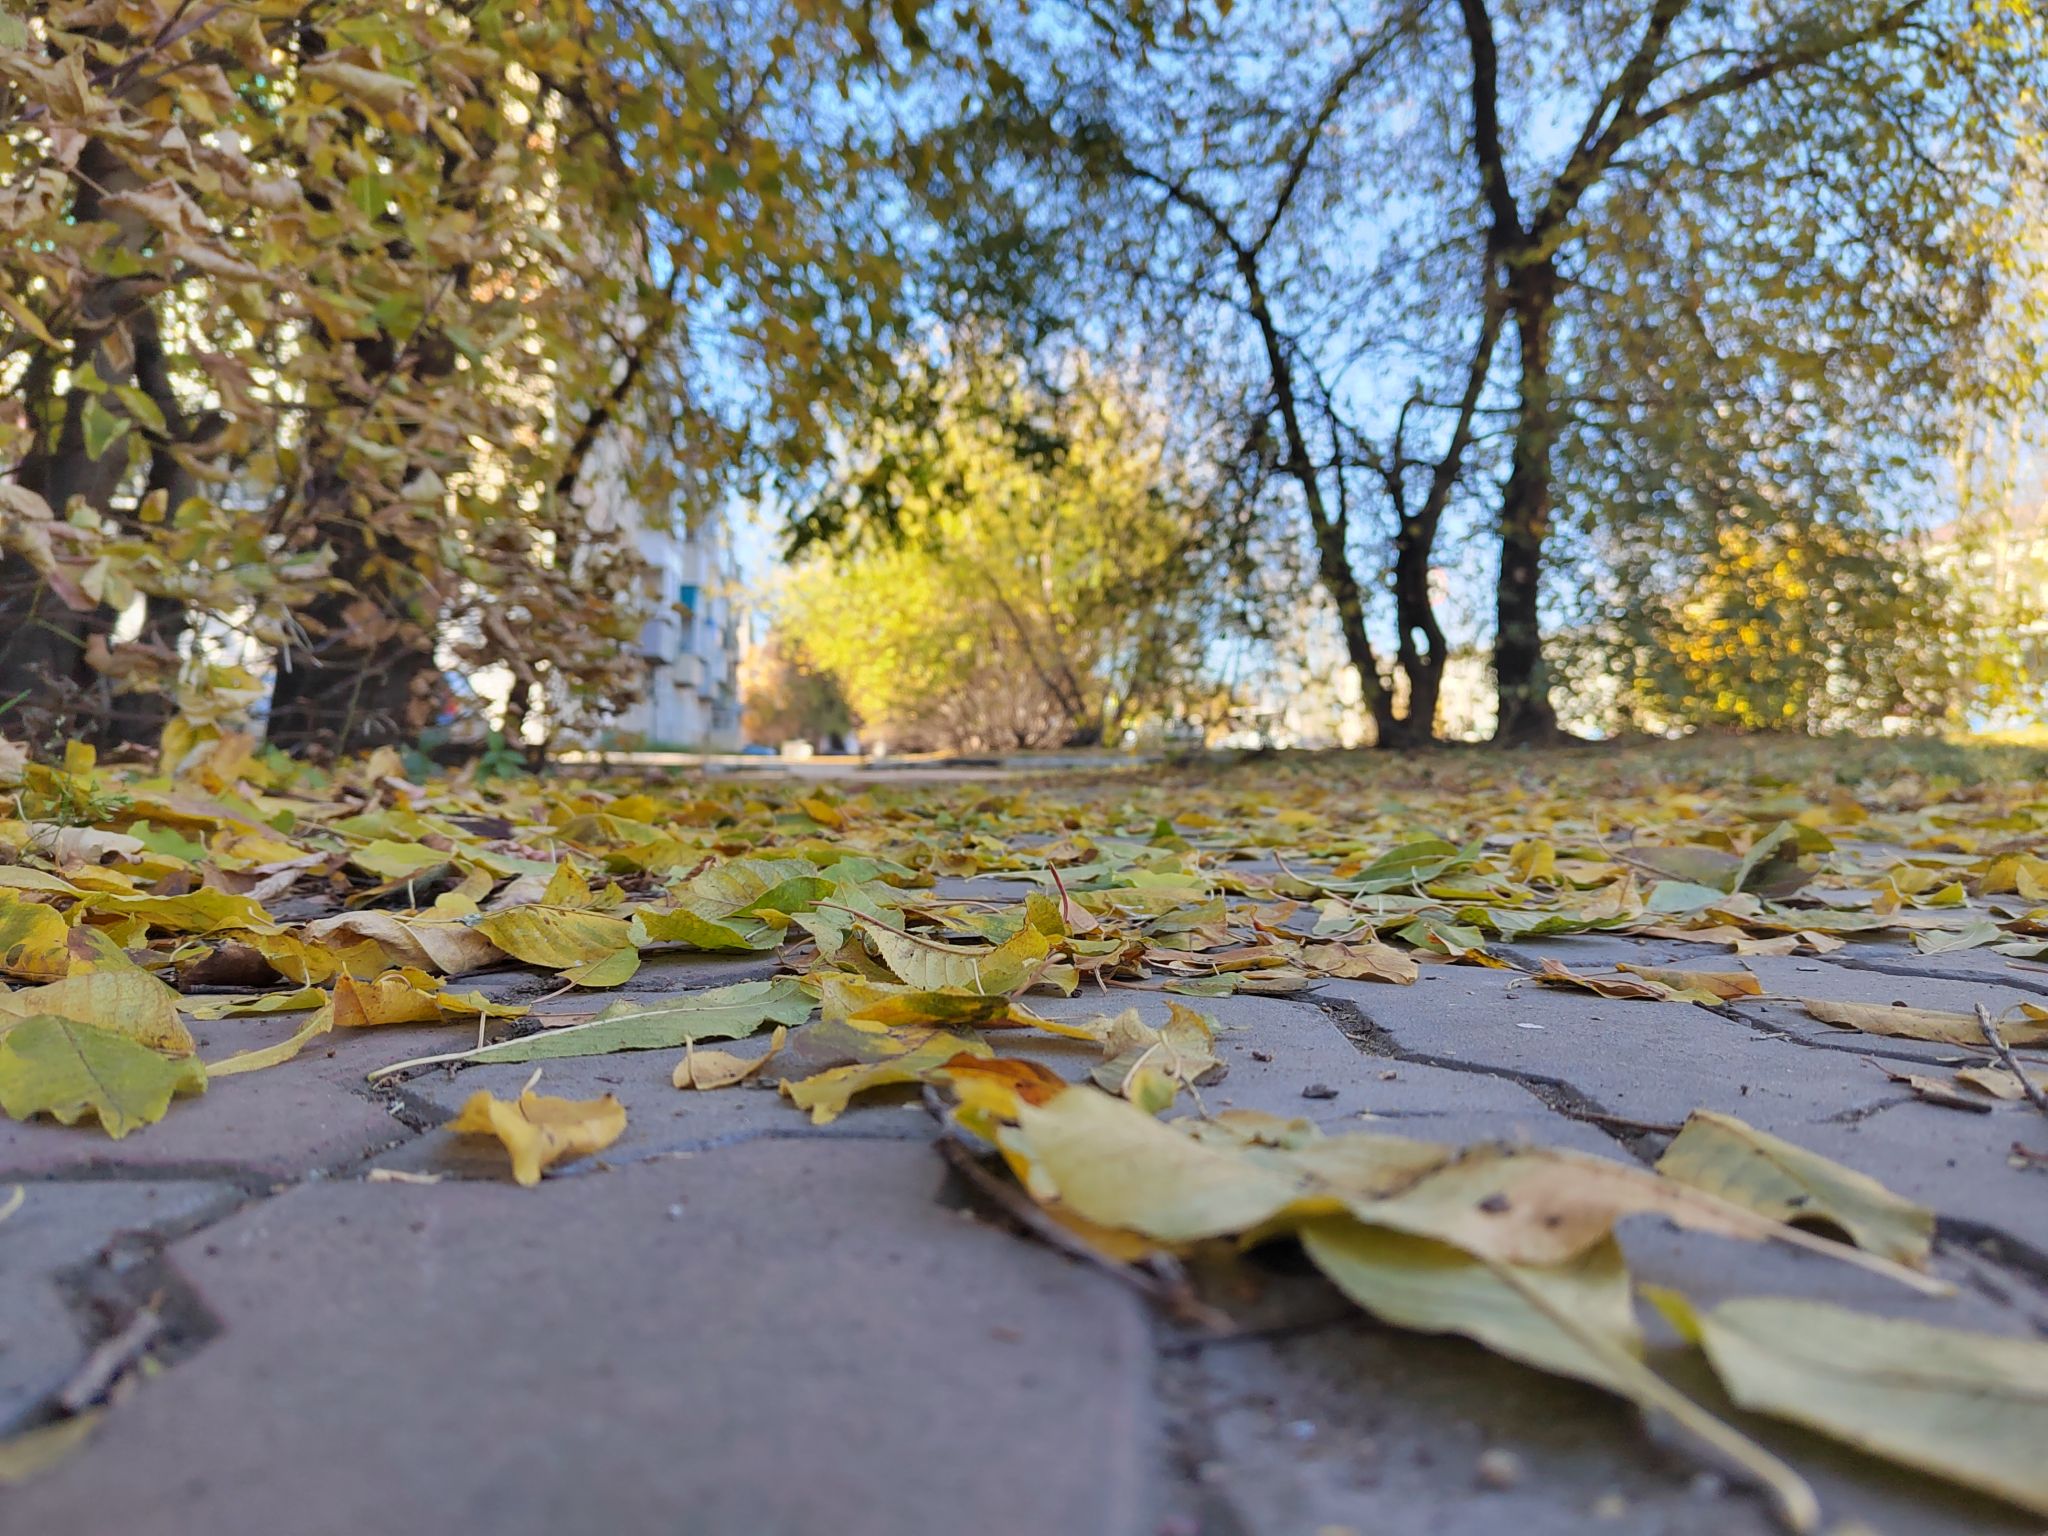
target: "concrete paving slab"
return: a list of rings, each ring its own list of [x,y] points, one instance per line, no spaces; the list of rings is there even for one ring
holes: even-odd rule
[[[668,1536],[952,1536],[961,1530],[1130,1536],[1144,1529],[1153,1436],[1147,1323],[1138,1300],[1110,1279],[948,1209],[942,1163],[923,1145],[767,1143],[543,1186],[324,1184],[302,1186],[176,1245],[171,1256],[225,1325],[222,1335],[127,1401],[83,1452],[37,1480],[0,1493],[0,1525],[55,1536],[130,1530],[157,1536],[353,1536],[391,1529]]]
[[[164,1120],[113,1141],[91,1120],[68,1128],[43,1117],[24,1122],[0,1119],[0,1180],[96,1170],[172,1176],[195,1173],[228,1176],[250,1183],[290,1180],[317,1169],[345,1166],[412,1134],[380,1103],[323,1075],[311,1060],[271,1070],[214,1080],[203,1095],[174,1101]]]
[[[1321,994],[1356,1008],[1393,1053],[1436,1062],[1446,1061],[1567,1085],[1613,1114],[1653,1123],[1677,1123],[1699,1105],[1733,1110],[1780,1102],[1791,1112],[1825,1115],[1885,1098],[1882,1076],[1849,1058],[1839,1061],[1793,1042],[1769,1039],[1752,1026],[1691,1005],[1602,999],[1583,993],[1538,986],[1512,972],[1442,965],[1426,969],[1416,986],[1400,988],[1331,981]]]
[[[1740,1017],[1686,1005],[1603,999],[1515,982],[1509,973],[1460,967],[1431,970],[1415,988],[1368,988],[1355,983],[1332,983],[1325,991],[1359,1008],[1393,1050],[1436,1061],[1453,1060],[1565,1084],[1602,1109],[1650,1123],[1678,1124],[1696,1107],[1717,1110],[1849,1165],[1951,1218],[2001,1229],[2033,1249],[2048,1249],[2048,1211],[2039,1200],[2038,1174],[2010,1166],[2008,1150],[2039,1119],[2021,1106],[1999,1106],[1987,1115],[1968,1114],[1924,1104],[1884,1075],[1901,1063],[1763,1034],[1750,1004],[1731,1011]]]
[[[88,1260],[119,1233],[174,1231],[231,1205],[240,1195],[232,1186],[198,1181],[131,1182],[108,1181],[42,1182],[22,1184],[22,1202],[0,1228],[0,1434],[5,1432],[67,1381],[89,1349],[59,1287],[59,1272]]]
[[[1558,1115],[1525,1086],[1506,1078],[1387,1059],[1363,1048],[1311,997],[1277,998],[1248,995],[1217,999],[1173,998],[1213,1018],[1218,1053],[1230,1066],[1224,1080],[1200,1091],[1211,1110],[1237,1108],[1308,1119],[1332,1133],[1368,1128],[1428,1139],[1538,1141],[1606,1152],[1617,1150],[1611,1136]],[[1158,1026],[1169,1017],[1170,999],[1164,994],[1119,991],[1106,998],[1086,993],[1071,999],[1032,998],[1032,1008],[1050,1018],[1069,1021],[1135,1006],[1146,1023]],[[1082,1043],[1008,1031],[990,1038],[1000,1054],[1028,1056],[1078,1081],[1100,1057]],[[1367,991],[1410,991],[1389,985],[1363,984]],[[1332,1097],[1307,1096],[1304,1089],[1334,1089]]]

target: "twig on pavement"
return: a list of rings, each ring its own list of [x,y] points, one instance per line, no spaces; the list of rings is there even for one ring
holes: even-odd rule
[[[2048,1096],[2026,1072],[1998,1030],[1987,1007],[1981,1002],[1975,1005],[1976,1016],[1982,1033],[2003,1066],[2016,1076],[2025,1095],[2037,1110],[2048,1116]]]
[[[119,1379],[135,1366],[163,1330],[163,1319],[153,1307],[142,1307],[121,1330],[95,1347],[72,1377],[56,1394],[55,1402],[66,1414],[75,1415],[106,1396]]]

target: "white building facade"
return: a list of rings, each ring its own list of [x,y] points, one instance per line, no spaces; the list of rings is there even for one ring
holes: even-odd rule
[[[739,663],[741,636],[737,573],[722,516],[706,516],[696,529],[638,526],[633,535],[646,567],[646,596],[651,612],[638,641],[645,668],[641,695],[618,712],[608,733],[616,740],[653,748],[732,750],[740,745]]]

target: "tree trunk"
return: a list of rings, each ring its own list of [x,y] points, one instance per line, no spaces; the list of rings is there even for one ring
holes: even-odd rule
[[[1428,578],[1434,531],[1419,517],[1403,517],[1396,528],[1394,586],[1398,639],[1397,662],[1409,685],[1406,713],[1394,728],[1396,739],[1382,741],[1383,747],[1418,747],[1434,741],[1447,646],[1431,600]]]
[[[39,739],[72,734],[95,721],[105,705],[103,682],[84,657],[88,636],[107,627],[105,615],[69,608],[26,560],[11,554],[0,560],[0,700],[21,699],[8,716],[11,731]],[[13,475],[18,485],[39,495],[61,519],[75,497],[100,514],[108,511],[128,468],[129,434],[117,435],[96,458],[88,453],[84,429],[86,407],[93,402],[123,421],[128,415],[115,398],[74,387],[60,397],[55,392],[57,359],[44,351],[33,359],[18,389],[25,413],[38,432],[34,446]],[[145,300],[133,278],[103,277],[95,279],[82,300],[72,329],[69,368],[87,368],[108,386],[133,383],[135,359],[127,321]],[[104,210],[105,195],[132,188],[139,178],[104,145],[92,140],[79,152],[74,217],[79,224],[108,220],[117,225],[120,245],[138,250],[152,233],[136,215]]]
[[[310,642],[281,651],[273,687],[267,741],[288,751],[339,754],[413,742],[435,719],[446,692],[432,650],[432,613],[408,613],[391,574],[411,568],[406,551],[366,532],[339,514],[350,494],[344,486],[327,486],[321,494],[336,510],[317,519],[337,550],[334,572],[343,585],[340,591],[324,593],[299,612]]]
[[[1363,701],[1375,724],[1375,746],[1388,747],[1401,745],[1402,722],[1395,717],[1391,692],[1382,685],[1378,664],[1366,626],[1363,595],[1343,544],[1343,527],[1315,514],[1320,505],[1318,488],[1311,492],[1312,525],[1316,540],[1319,576],[1337,609],[1346,652],[1361,683]],[[1312,478],[1304,478],[1305,490],[1313,484]]]
[[[1551,741],[1560,734],[1549,696],[1549,678],[1542,651],[1539,604],[1544,545],[1550,529],[1553,479],[1552,458],[1556,429],[1550,356],[1558,274],[1548,261],[1538,261],[1512,274],[1510,293],[1519,341],[1521,393],[1517,431],[1499,516],[1501,550],[1497,589],[1497,622],[1494,664],[1500,712],[1494,740],[1502,744],[1531,744]]]

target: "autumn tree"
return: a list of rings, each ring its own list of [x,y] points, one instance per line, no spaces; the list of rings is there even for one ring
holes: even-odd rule
[[[849,420],[846,446],[798,509],[796,546],[810,553],[791,576],[778,630],[834,680],[866,730],[904,741],[981,750],[1113,742],[1130,723],[1172,712],[1201,689],[1207,646],[1227,610],[1228,556],[1211,535],[1234,490],[1205,480],[1160,400],[1070,353],[1054,382],[1034,378],[1012,353],[965,334],[944,351],[904,368],[883,409]]]
[[[968,258],[1013,246],[1059,257],[1034,295],[1055,320],[1117,333],[1247,403],[1242,449],[1287,482],[1383,742],[1426,736],[1443,649],[1427,582],[1446,523],[1479,519],[1497,551],[1493,636],[1502,740],[1541,740],[1557,729],[1542,634],[1561,487],[1592,488],[1633,448],[1687,441],[1675,418],[1705,412],[1730,421],[1729,436],[1785,441],[1817,429],[1806,385],[1820,375],[1858,411],[1835,426],[1884,440],[1886,455],[1939,457],[1959,394],[1999,393],[2017,408],[2039,379],[2030,345],[2000,332],[2015,313],[1988,300],[2028,286],[2023,232],[2041,209],[2038,100],[2048,48],[2035,10],[1960,0],[1831,0],[1771,9],[1654,2],[1496,6],[1485,0],[1361,0],[1351,4],[1091,12],[1083,40],[1064,16],[998,35],[1001,86],[928,143],[935,206],[982,185],[962,246]],[[1686,464],[1684,479],[1762,492],[1770,454]],[[1698,354],[1692,328],[1705,326],[1714,363],[1675,391],[1613,368],[1624,352],[1662,382]],[[1622,504],[1580,500],[1564,509],[1583,528]],[[964,285],[1017,270],[966,259]],[[1830,513],[1773,497],[1792,519]]]
[[[889,65],[917,8],[892,33],[851,12],[679,1],[489,0],[479,5],[192,6],[171,0],[90,0],[0,18],[1,377],[13,402],[0,427],[6,556],[0,575],[0,687],[38,734],[150,738],[162,706],[122,719],[115,695],[206,677],[200,653],[226,629],[242,631],[252,660],[275,657],[271,739],[289,746],[347,747],[410,738],[437,703],[440,661],[499,663],[564,707],[601,706],[632,687],[633,557],[604,506],[695,516],[772,454],[802,454],[815,397],[880,357],[895,286],[893,268],[841,191],[864,157],[850,133],[812,133],[814,95]]]

